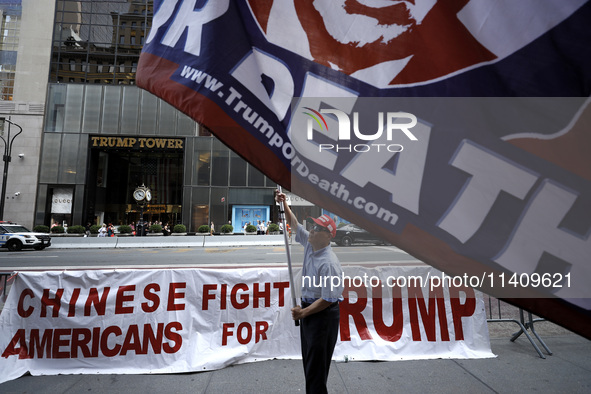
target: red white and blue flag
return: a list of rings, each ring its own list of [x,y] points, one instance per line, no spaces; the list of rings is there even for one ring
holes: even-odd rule
[[[157,95],[211,130],[220,140],[276,182],[328,210],[381,235],[418,258],[473,285],[591,338],[591,285],[591,155],[591,110],[588,99],[591,93],[591,4],[584,0],[403,0],[249,0],[165,0],[155,3],[153,24],[141,56],[137,74],[137,85]]]

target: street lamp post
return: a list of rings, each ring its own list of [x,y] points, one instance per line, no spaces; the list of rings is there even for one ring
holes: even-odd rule
[[[10,121],[10,120],[0,116],[0,138],[4,143],[4,153],[3,157],[4,165],[3,176],[3,180],[0,199],[0,220],[4,220],[4,212],[6,196],[6,189],[8,170],[11,159],[12,146],[15,138],[23,132],[22,128],[17,124]],[[19,131],[18,133],[11,137],[11,125],[18,127]],[[5,130],[4,130],[6,122],[8,125],[8,129],[6,134],[6,138],[4,138]]]

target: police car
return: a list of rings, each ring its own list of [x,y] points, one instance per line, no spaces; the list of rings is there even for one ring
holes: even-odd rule
[[[51,238],[48,234],[32,232],[25,227],[12,222],[0,221],[0,247],[5,248],[11,251],[18,251],[24,248],[33,248],[36,250],[42,250],[46,247],[50,246],[51,242]]]

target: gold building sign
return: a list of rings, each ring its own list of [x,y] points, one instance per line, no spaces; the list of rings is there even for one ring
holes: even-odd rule
[[[143,138],[127,137],[102,137],[95,136],[91,137],[92,147],[103,148],[111,148],[146,149],[165,149],[182,150],[184,140],[177,138],[149,138],[141,137]]]

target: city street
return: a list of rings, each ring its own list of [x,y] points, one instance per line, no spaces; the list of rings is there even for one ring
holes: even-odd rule
[[[235,245],[233,246],[201,247],[167,247],[75,249],[52,247],[42,251],[28,250],[17,252],[10,252],[5,249],[0,249],[0,273],[9,274],[15,271],[72,270],[99,269],[149,269],[160,268],[164,269],[179,268],[222,268],[287,267],[287,260],[284,246],[257,246]],[[339,258],[343,266],[381,267],[386,266],[422,266],[426,264],[394,246],[356,245],[349,247],[341,247],[333,244],[333,250]],[[494,298],[484,295],[487,318],[520,319],[518,308],[505,303],[500,303]],[[508,337],[516,330],[513,321],[489,323],[489,330],[491,337]],[[569,331],[553,323],[545,322],[538,327],[538,332],[544,335],[570,335]],[[303,258],[303,246],[293,242],[290,246],[293,269],[300,269]],[[97,240],[93,238],[90,243]]]
[[[284,246],[237,246],[235,247],[189,248],[141,248],[119,249],[63,249],[49,248],[43,251],[27,250],[19,252],[9,252],[3,249],[0,252],[0,272],[23,270],[99,269],[106,268],[188,268],[277,267],[288,265]],[[384,246],[363,245],[348,247],[332,247],[343,265],[381,266],[394,265],[422,265],[424,264],[394,246]],[[303,248],[298,244],[291,245],[293,267],[300,267],[303,257]]]
[[[124,248],[75,249],[52,247],[42,251],[28,250],[17,252],[10,252],[5,249],[0,249],[0,273],[8,274],[15,271],[109,269],[198,268],[218,268],[287,267],[287,260],[284,246],[254,246],[237,245],[233,246],[201,247],[160,247]],[[343,266],[363,266],[368,267],[393,266],[421,266],[426,264],[394,246],[356,245],[349,247],[341,247],[333,244],[333,250],[339,258]],[[484,294],[486,313],[489,318],[519,319],[518,309],[506,303],[497,304],[497,300]],[[490,337],[506,337],[515,331],[515,324],[509,321],[489,324]],[[569,331],[550,322],[546,322],[537,328],[542,335],[569,335]],[[294,242],[290,246],[293,268],[300,269],[303,258],[303,247]]]

